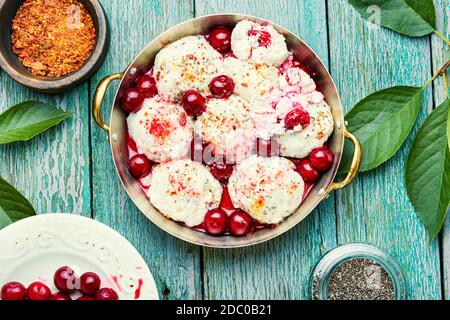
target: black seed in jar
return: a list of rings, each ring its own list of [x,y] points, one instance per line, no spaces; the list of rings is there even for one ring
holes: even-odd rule
[[[394,300],[395,295],[393,281],[388,272],[378,263],[373,260],[365,258],[354,258],[346,261],[336,268],[329,276],[327,287],[327,294],[328,300]]]

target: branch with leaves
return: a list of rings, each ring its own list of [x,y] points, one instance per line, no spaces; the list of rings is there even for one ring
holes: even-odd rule
[[[443,225],[450,206],[450,102],[448,85],[450,64],[450,49],[446,53],[444,66],[421,87],[396,86],[373,93],[356,104],[346,116],[348,127],[360,140],[363,148],[361,172],[373,170],[395,155],[410,134],[416,122],[426,88],[435,80],[442,77],[446,92],[446,100],[429,115],[416,136],[406,164],[405,179],[407,194],[414,208],[432,239],[438,235]],[[351,5],[367,20],[410,37],[420,37],[435,33],[450,47],[450,40],[436,28],[436,18],[433,0],[408,1],[404,0],[348,0]],[[351,160],[352,147],[346,144],[341,168],[341,172],[346,171]]]

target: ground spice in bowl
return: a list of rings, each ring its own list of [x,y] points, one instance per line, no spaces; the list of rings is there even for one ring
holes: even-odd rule
[[[395,293],[392,279],[387,271],[379,264],[371,259],[363,258],[354,258],[346,261],[336,268],[329,276],[327,287],[327,294],[328,300],[394,300]]]
[[[24,66],[34,75],[52,78],[58,78],[79,70],[89,59],[94,49],[96,38],[96,31],[92,18],[84,6],[77,0],[26,0],[17,12],[12,25],[12,50]]]

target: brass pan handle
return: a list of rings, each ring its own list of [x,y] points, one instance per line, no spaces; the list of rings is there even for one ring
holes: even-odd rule
[[[115,74],[109,75],[102,79],[96,88],[95,93],[93,99],[93,107],[92,112],[94,119],[98,126],[105,130],[109,135],[109,125],[105,123],[101,115],[101,109],[103,100],[106,92],[111,82],[115,80],[119,80],[123,78],[123,73],[117,73]]]
[[[341,189],[349,185],[355,178],[359,171],[361,162],[362,153],[362,149],[361,144],[357,137],[349,132],[344,125],[344,137],[352,142],[354,146],[354,150],[353,159],[348,173],[344,180],[340,182],[333,182],[328,189],[328,193],[329,193],[335,190]]]

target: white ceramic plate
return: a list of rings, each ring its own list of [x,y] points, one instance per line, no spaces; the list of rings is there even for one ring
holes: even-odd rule
[[[53,274],[61,266],[71,266],[79,275],[88,271],[96,272],[101,278],[103,287],[110,287],[117,291],[121,300],[158,300],[157,289],[153,278],[144,260],[132,245],[114,230],[92,219],[72,214],[46,214],[39,215],[16,222],[0,231],[0,286],[9,281],[19,281],[26,286],[35,281],[41,281],[47,284],[53,292],[57,292],[56,288],[53,283]]]

